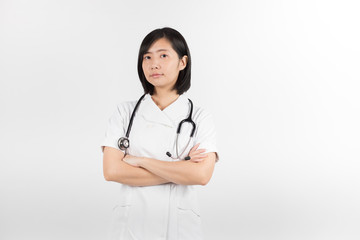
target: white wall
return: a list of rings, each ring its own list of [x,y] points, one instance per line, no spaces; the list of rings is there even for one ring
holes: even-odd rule
[[[106,182],[102,176],[102,155],[99,145],[103,137],[107,121],[118,102],[137,99],[142,92],[136,70],[137,52],[143,37],[154,28],[169,26],[180,31],[187,40],[193,57],[193,82],[189,94],[195,103],[213,112],[218,130],[218,143],[221,157],[210,183],[200,189],[200,195],[206,239],[286,240],[301,239],[360,239],[360,179],[359,174],[360,118],[360,71],[359,1],[259,1],[169,1],[161,0],[146,1],[84,0],[50,1],[0,0],[0,7],[0,208],[0,239],[8,240],[31,239],[104,239],[112,208],[118,195],[116,183]]]

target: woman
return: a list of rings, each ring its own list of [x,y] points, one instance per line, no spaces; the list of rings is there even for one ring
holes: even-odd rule
[[[189,239],[193,240],[202,239],[201,224],[196,192],[193,185],[207,185],[212,175],[215,163],[218,159],[216,146],[214,125],[210,114],[192,103],[184,94],[190,88],[191,68],[191,59],[189,50],[185,40],[179,32],[170,28],[162,28],[150,32],[144,39],[140,47],[138,59],[138,73],[145,93],[139,101],[125,102],[118,105],[116,111],[109,120],[105,138],[102,144],[104,176],[106,180],[120,183],[121,198],[114,210],[110,239],[129,239],[134,240],[151,239]],[[182,124],[178,135],[179,123],[184,119],[193,119],[194,125],[189,120]]]

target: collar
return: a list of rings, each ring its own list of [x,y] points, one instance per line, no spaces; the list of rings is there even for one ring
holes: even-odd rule
[[[168,126],[173,127],[177,126],[181,120],[187,117],[190,111],[190,104],[188,98],[184,94],[180,95],[177,99],[163,110],[160,109],[152,99],[150,94],[146,94],[139,106],[138,113],[136,114],[142,115],[146,120],[154,122],[163,124]]]

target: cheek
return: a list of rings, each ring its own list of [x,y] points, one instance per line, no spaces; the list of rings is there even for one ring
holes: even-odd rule
[[[147,72],[146,71],[147,67],[146,69],[146,64],[144,63],[142,63],[142,68],[143,72]]]
[[[174,63],[170,64],[168,66],[169,72],[170,70],[173,75],[174,75],[178,74],[179,70],[180,70],[178,64]]]
[[[143,64],[142,67],[142,69],[146,79],[149,77],[146,77],[150,74],[149,70],[146,65],[147,64]]]

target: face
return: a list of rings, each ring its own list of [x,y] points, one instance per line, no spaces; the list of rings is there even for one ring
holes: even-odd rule
[[[161,38],[154,42],[148,50],[143,57],[142,66],[144,74],[148,82],[152,84],[156,90],[171,90],[175,84],[179,75],[179,71],[183,70],[186,66],[187,56],[184,56],[181,60],[175,51],[172,47],[170,42],[166,38]]]

